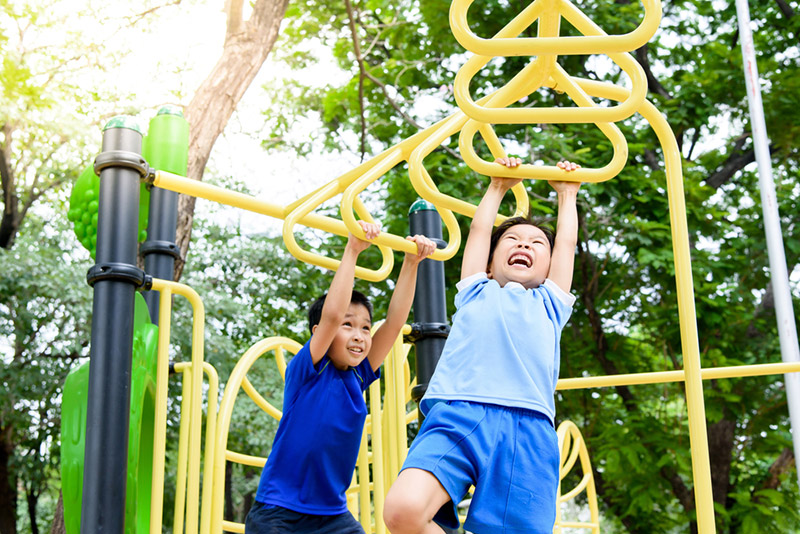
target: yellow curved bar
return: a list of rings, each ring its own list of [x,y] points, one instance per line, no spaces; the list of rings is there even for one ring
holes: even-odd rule
[[[424,199],[436,205],[451,239],[446,249],[448,258],[456,253],[460,239],[460,229],[452,211],[472,217],[478,207],[474,205],[444,194],[439,191],[423,164],[423,160],[446,139],[460,130],[468,119],[461,111],[452,115],[440,123],[440,128],[416,146],[408,160],[409,166],[409,178],[416,192]],[[527,214],[529,207],[529,200],[523,184],[519,184],[512,189],[517,203],[516,214]],[[487,137],[487,141],[496,157],[506,155],[493,133]],[[506,217],[498,216],[498,224]],[[486,97],[479,102],[486,101],[490,97]],[[506,168],[498,164],[498,168]]]
[[[302,261],[324,267],[335,271],[339,267],[340,261],[309,252],[301,248],[294,237],[294,226],[298,224],[299,220],[306,216],[315,208],[334,196],[342,192],[340,184],[334,181],[317,190],[312,196],[298,206],[285,217],[283,227],[283,237],[286,247],[293,256]],[[355,275],[365,280],[374,282],[383,280],[389,275],[392,266],[385,263],[378,269],[374,270],[356,266]],[[334,231],[330,227],[323,230]]]
[[[582,36],[523,38],[495,37],[491,39],[479,38],[470,30],[467,15],[468,8],[474,0],[453,0],[450,10],[450,25],[456,40],[466,49],[476,54],[487,56],[534,56],[544,54],[553,54],[568,55],[625,52],[634,50],[644,45],[657,31],[661,18],[661,4],[659,0],[642,0],[645,12],[642,22],[635,30],[627,34],[602,38],[594,36]],[[573,4],[565,0],[535,0],[510,23],[521,27],[515,36],[533,23],[544,9],[557,9],[574,22],[570,15],[577,11]]]
[[[272,337],[257,342],[247,350],[237,363],[230,375],[218,409],[216,440],[213,465],[213,481],[224,481],[228,434],[233,408],[244,378],[254,362],[268,351],[283,348],[295,353],[302,347],[299,343],[285,337]],[[211,532],[219,532],[223,529],[224,483],[214,483],[213,488],[213,493],[211,505]],[[282,362],[285,370],[285,362],[281,353],[280,360],[276,350],[276,361],[279,361],[279,370]],[[237,525],[234,523],[224,522],[230,525]]]
[[[681,157],[674,135],[665,118],[649,101],[645,101],[639,113],[650,123],[663,149],[665,160],[668,198],[673,247],[681,340],[683,356],[693,473],[696,507],[699,512],[697,519],[699,534],[711,534],[715,532],[715,527],[705,409],[702,387],[701,366],[694,300],[687,219],[682,177]],[[617,86],[590,81],[581,81],[581,87],[599,96],[621,100],[627,96],[628,91]]]
[[[205,316],[203,303],[198,294],[189,286],[165,280],[154,279],[152,289],[163,293],[159,301],[163,303],[170,294],[179,294],[188,300],[193,309],[191,372],[190,379],[184,381],[185,394],[182,412],[189,415],[185,418],[181,417],[181,436],[179,440],[179,456],[178,489],[176,496],[176,507],[184,507],[184,487],[185,489],[185,504],[192,507],[186,514],[186,533],[196,534],[198,530],[201,450],[202,408],[202,384]],[[157,363],[158,375],[164,375],[165,361],[168,368],[169,318],[163,324],[164,331],[159,333],[159,362]],[[166,378],[157,376],[157,401],[166,394]],[[163,460],[154,463],[154,481],[160,480],[163,488]],[[163,497],[154,497],[151,493],[151,505],[155,504],[157,515],[163,514]],[[157,435],[161,432],[161,425],[166,423],[165,413],[156,413]],[[176,511],[174,524],[183,528],[183,509]],[[158,442],[161,438],[154,437],[154,459],[156,452],[162,454],[164,445]],[[161,308],[160,319],[171,312],[171,303]],[[184,476],[189,486],[184,485]],[[163,491],[159,487],[155,494]],[[185,462],[181,458],[188,458]],[[190,386],[186,389],[187,382]]]
[[[245,376],[242,380],[242,388],[255,404],[269,415],[279,421],[282,417],[282,411],[276,408],[259,394],[252,385],[248,378]]]
[[[646,96],[647,86],[646,76],[640,64],[628,54],[614,54],[609,57],[630,77],[633,89],[630,95],[619,104],[611,107],[593,107],[593,102],[578,108],[549,107],[535,108],[514,108],[500,109],[530,95],[546,82],[535,84],[522,82],[532,79],[533,73],[544,68],[543,64],[554,65],[560,74],[556,81],[560,81],[559,91],[569,84],[569,76],[563,69],[548,58],[539,58],[527,66],[508,83],[494,94],[507,104],[493,107],[476,104],[472,99],[469,89],[469,85],[473,77],[493,58],[482,56],[473,56],[457,72],[454,83],[454,95],[461,110],[471,118],[485,123],[496,124],[539,123],[570,123],[613,122],[626,119],[633,115],[641,105]]]
[[[472,140],[479,124],[473,121],[463,127],[459,141],[460,151],[466,163],[476,172],[489,176],[520,177],[530,179],[575,181],[587,183],[596,183],[608,180],[618,175],[626,164],[628,153],[628,146],[623,134],[613,123],[597,123],[598,128],[604,133],[612,144],[613,154],[612,160],[600,169],[582,168],[567,173],[556,166],[543,166],[528,164],[524,164],[514,168],[508,168],[500,164],[484,160],[478,156],[473,147]]]
[[[560,449],[560,466],[559,481],[557,493],[556,522],[553,533],[561,533],[563,528],[579,528],[590,529],[593,534],[599,534],[599,511],[593,473],[588,451],[584,440],[577,426],[572,421],[564,421],[558,426],[557,433]],[[590,522],[563,522],[561,516],[561,504],[574,499],[585,491],[590,514]],[[562,494],[562,482],[572,469],[579,458],[583,475],[577,485],[567,493]]]

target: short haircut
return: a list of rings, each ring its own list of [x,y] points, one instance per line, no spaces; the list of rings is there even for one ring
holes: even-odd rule
[[[507,219],[500,224],[493,232],[490,239],[490,246],[487,266],[491,264],[494,251],[500,239],[507,230],[512,227],[518,225],[529,225],[540,229],[546,237],[550,245],[550,254],[552,255],[555,239],[555,234],[551,228],[533,221],[530,217],[516,216]]]
[[[320,323],[323,306],[328,293],[325,293],[315,301],[311,305],[308,312],[309,324],[309,331],[313,333],[313,327]],[[352,292],[350,303],[360,304],[368,310],[370,321],[372,321],[373,313],[372,305],[368,298],[361,292],[354,290]]]

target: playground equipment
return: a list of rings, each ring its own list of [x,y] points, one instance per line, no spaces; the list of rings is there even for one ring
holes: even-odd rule
[[[335,270],[339,261],[302,248],[293,235],[298,224],[345,236],[349,232],[364,237],[356,218],[373,220],[359,196],[369,185],[399,164],[408,162],[409,178],[417,193],[435,208],[448,232],[432,260],[449,260],[461,243],[455,213],[472,217],[475,206],[440,192],[424,167],[425,157],[447,138],[458,133],[461,153],[472,170],[489,175],[599,182],[611,179],[624,167],[628,144],[614,123],[639,113],[654,127],[665,157],[684,370],[673,372],[561,379],[557,389],[600,387],[682,381],[686,387],[698,532],[708,534],[715,532],[702,379],[773,374],[800,371],[800,364],[769,364],[701,370],[696,323],[680,155],[672,130],[656,108],[646,100],[646,82],[641,69],[629,52],[644,45],[656,31],[661,12],[660,0],[642,0],[644,16],[640,26],[627,35],[608,36],[568,0],[535,0],[491,39],[480,38],[469,31],[468,9],[472,0],[453,0],[450,23],[457,40],[473,54],[455,77],[455,94],[461,110],[288,205],[281,206],[188,179],[141,156],[142,134],[123,122],[109,125],[104,132],[103,151],[94,162],[100,181],[95,264],[88,276],[95,289],[91,366],[89,375],[82,531],[123,531],[128,432],[129,393],[134,290],[142,288],[160,291],[158,360],[157,364],[150,532],[161,530],[165,416],[168,361],[170,296],[180,294],[191,300],[195,315],[192,361],[174,365],[185,376],[174,532],[241,532],[241,526],[223,521],[219,496],[209,490],[221,481],[220,470],[228,460],[256,466],[264,460],[226,450],[224,437],[235,390],[241,387],[260,406],[278,416],[245,379],[248,367],[265,351],[293,350],[288,340],[266,340],[246,353],[227,385],[218,417],[215,402],[207,402],[203,493],[200,484],[203,372],[208,376],[208,399],[216,399],[216,373],[202,360],[204,310],[198,296],[188,287],[149,276],[135,267],[140,181],[158,188],[209,199],[284,220],[283,237],[288,250],[300,260]],[[511,170],[481,159],[472,147],[475,134],[480,133],[494,157],[506,154],[491,124],[564,122],[595,124],[608,138],[614,150],[610,163],[599,169],[580,169],[566,176],[555,167],[524,166]],[[396,347],[391,360],[392,377],[381,407],[380,390],[369,394],[371,413],[368,424],[372,453],[366,448],[366,432],[351,502],[368,532],[382,532],[381,496],[404,453],[400,424],[414,418],[403,409],[414,385],[404,367],[404,349]],[[631,89],[572,76],[556,63],[559,54],[606,54],[630,77]],[[538,55],[534,60],[503,87],[474,102],[468,82],[493,56]],[[591,502],[594,491],[588,455],[575,428],[568,425],[558,432],[562,443],[562,476],[579,461],[584,474],[576,490],[565,492],[563,500],[585,490]],[[375,240],[383,258],[379,269],[356,268],[356,276],[373,281],[384,279],[392,269],[393,251],[413,252],[413,245],[400,236],[383,233]],[[565,92],[578,107],[549,109],[512,109],[507,106],[543,87]],[[446,335],[446,321],[433,313],[416,333],[425,340]],[[342,220],[313,213],[317,207],[340,194]],[[527,211],[529,202],[522,183],[513,189],[519,214]],[[569,21],[583,36],[560,37],[560,21]],[[536,38],[517,37],[534,22],[539,25]],[[595,505],[591,522],[581,526],[599,532]],[[619,106],[599,106],[593,97],[620,102]],[[366,477],[371,457],[373,479]],[[557,528],[577,525],[558,523]]]

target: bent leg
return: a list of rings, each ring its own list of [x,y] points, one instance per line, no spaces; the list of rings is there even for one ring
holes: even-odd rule
[[[388,493],[385,501],[383,518],[388,529],[394,534],[442,534],[443,530],[431,520],[442,506],[451,501],[450,496],[436,477],[430,472],[415,468],[407,468],[402,471]]]

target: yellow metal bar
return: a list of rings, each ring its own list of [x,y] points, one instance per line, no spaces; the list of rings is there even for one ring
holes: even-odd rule
[[[376,522],[375,534],[385,534],[385,526],[382,520],[383,514],[383,502],[385,497],[384,480],[384,468],[382,454],[384,453],[382,424],[380,382],[375,380],[370,389],[370,400],[372,451],[373,455],[372,466],[373,497],[372,501]]]
[[[274,418],[279,421],[282,417],[282,411],[273,406],[256,391],[247,377],[245,376],[242,381],[242,388],[258,407]]]
[[[366,533],[371,533],[371,514],[369,484],[369,463],[367,451],[368,447],[367,433],[368,431],[368,424],[365,420],[365,424],[362,433],[360,449],[357,462],[358,484],[359,520]]]
[[[159,280],[154,280],[153,290],[159,291],[159,325],[156,382],[156,392],[154,422],[154,435],[150,519],[150,533],[156,533],[161,531],[163,518],[163,502],[165,465],[167,410],[169,367],[169,345],[172,297],[171,288],[158,285]]]
[[[234,462],[245,465],[256,467],[263,468],[266,463],[266,458],[244,454],[229,450],[225,450],[225,459]]]
[[[244,524],[228,521],[223,521],[221,525],[221,531],[231,532],[239,534],[245,534],[245,528]]]
[[[173,532],[183,532],[186,506],[187,459],[188,455],[191,412],[191,375],[183,374],[181,410],[181,415],[179,429],[179,437],[176,482],[176,491],[173,524]]]
[[[223,525],[236,525],[238,524],[223,521],[224,495],[224,476],[226,461],[227,443],[232,411],[243,381],[252,364],[265,353],[271,350],[276,350],[276,362],[283,376],[285,369],[285,362],[281,348],[287,348],[295,354],[302,346],[298,343],[285,337],[272,337],[257,342],[246,351],[234,368],[230,375],[220,403],[217,418],[217,427],[213,466],[207,467],[213,469],[213,480],[218,482],[213,485],[213,492],[211,506],[211,532],[217,533],[223,529]],[[241,458],[251,462],[255,458],[242,455]]]
[[[543,85],[550,74],[551,67],[555,66],[555,56],[542,56],[527,66],[508,83],[493,94],[504,101],[503,105],[484,106],[473,102],[468,85],[474,77],[493,57],[481,55],[471,57],[456,74],[454,85],[454,95],[461,110],[472,119],[485,123],[499,124],[540,123],[586,123],[613,122],[623,120],[635,113],[642,104],[646,95],[647,83],[643,67],[629,54],[609,54],[609,58],[617,64],[631,79],[632,92],[619,105],[601,108],[584,105],[579,108],[552,107],[500,109],[530,94]],[[557,35],[559,15],[551,8],[546,7],[540,19],[539,35]],[[599,27],[576,10],[580,18],[575,21],[579,30],[605,38],[609,38]],[[500,36],[515,35],[526,28],[512,22],[496,34]],[[559,0],[538,0],[550,4],[557,4]],[[537,80],[533,84],[527,80]],[[507,56],[515,54],[507,53],[502,55]],[[540,40],[548,37],[536,37]]]
[[[574,55],[581,54],[605,54],[632,51],[644,45],[656,33],[661,17],[661,0],[642,0],[645,12],[641,24],[633,31],[627,34],[602,38],[591,36],[548,37],[536,38],[498,38],[486,39],[477,37],[470,29],[467,17],[467,10],[474,0],[454,0],[451,5],[450,14],[450,25],[455,38],[464,48],[476,54],[487,56],[536,56],[544,54]],[[527,27],[537,18],[540,0],[536,0],[513,20]],[[563,0],[559,3],[559,10],[566,11],[566,6],[573,6],[570,2]]]
[[[209,534],[210,529],[212,489],[214,484],[213,475],[213,467],[216,427],[216,416],[219,382],[217,372],[211,364],[204,362],[203,368],[208,380],[207,405],[206,428],[205,447],[203,465],[203,480],[200,529],[201,534]]]
[[[627,385],[639,385],[676,382],[681,382],[685,380],[685,370],[626,374],[593,377],[565,378],[559,379],[556,390],[569,390],[599,387],[611,387]],[[762,376],[792,372],[800,372],[800,363],[770,363],[768,364],[761,364],[708,368],[702,368],[700,372],[702,380]]]

